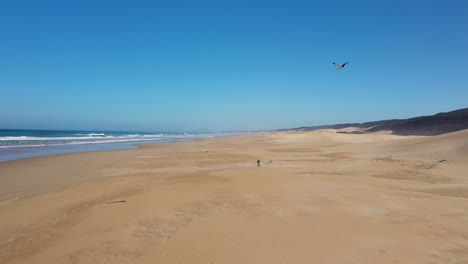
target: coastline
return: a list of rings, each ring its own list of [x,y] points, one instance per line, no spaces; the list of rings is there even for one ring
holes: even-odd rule
[[[174,142],[182,142],[194,140],[199,138],[220,137],[227,136],[224,134],[212,134],[208,137],[205,135],[198,135],[194,134],[183,138],[165,138],[141,141],[135,140],[131,140],[122,142],[118,142],[81,143],[61,144],[37,146],[20,145],[8,147],[0,147],[0,163],[3,162],[20,159],[36,157],[58,155],[72,153],[94,152],[99,151],[106,151],[138,148],[139,145],[148,144],[154,144]]]
[[[135,149],[78,153],[30,158],[0,163],[0,263],[212,263],[341,263],[353,261],[361,263],[448,263],[468,260],[468,239],[468,228],[461,223],[468,221],[466,206],[468,179],[466,175],[468,130],[434,137],[407,137],[377,134],[339,134],[331,129],[311,132],[275,132],[202,139],[187,142],[144,144]],[[256,160],[261,160],[261,168],[256,167]]]

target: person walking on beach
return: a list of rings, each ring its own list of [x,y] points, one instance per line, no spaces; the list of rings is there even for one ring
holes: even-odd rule
[[[257,167],[260,167],[260,160],[257,160]]]

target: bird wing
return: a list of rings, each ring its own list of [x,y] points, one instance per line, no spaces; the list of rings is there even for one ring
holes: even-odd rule
[[[341,67],[345,67],[345,65],[349,63],[349,61],[347,62],[342,65],[341,66]]]

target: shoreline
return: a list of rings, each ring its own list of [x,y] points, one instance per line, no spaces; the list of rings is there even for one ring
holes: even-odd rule
[[[95,152],[119,150],[136,149],[141,145],[154,144],[159,144],[179,142],[186,142],[200,139],[198,138],[186,139],[167,139],[155,141],[150,141],[146,142],[138,141],[102,143],[92,144],[91,143],[85,144],[56,145],[48,146],[35,146],[31,147],[25,146],[0,149],[0,163],[5,162],[36,157],[53,156],[66,154],[79,153]]]
[[[30,178],[32,174],[36,173],[34,169],[36,166],[54,169],[54,166],[58,163],[73,163],[77,162],[89,165],[95,170],[105,168],[108,163],[114,164],[136,156],[140,153],[139,150],[146,150],[158,152],[158,149],[171,149],[170,145],[209,140],[234,138],[239,137],[252,136],[256,134],[248,133],[250,134],[239,134],[235,135],[206,138],[197,138],[186,140],[169,141],[152,143],[132,144],[132,148],[122,148],[91,151],[70,152],[58,154],[35,156],[4,161],[0,162],[0,170],[2,177],[7,177],[15,174],[15,178],[11,178],[12,182],[5,182],[5,178],[0,178],[4,188],[0,188],[0,203],[10,194],[1,191],[5,189],[11,190],[11,194],[26,192],[31,188],[23,188],[26,190],[18,190],[10,186],[18,182],[18,177],[22,177]],[[76,184],[82,182],[95,180],[98,177],[87,177],[80,179],[73,179],[69,181],[70,177],[64,178],[54,177],[50,179],[43,179],[45,183],[51,183],[52,185],[44,185],[44,188],[53,187],[65,187],[71,184]],[[54,173],[65,174],[69,168],[64,167],[58,172],[54,171]],[[40,172],[44,176],[49,175],[48,171]],[[30,185],[31,183],[25,180],[23,185]],[[72,173],[82,175],[82,171]],[[73,164],[73,167],[79,167],[80,165]],[[85,168],[84,171],[91,169]]]
[[[452,263],[468,260],[468,241],[462,238],[468,236],[466,203],[468,187],[467,167],[468,161],[468,130],[439,136],[417,137],[342,134],[329,130],[308,132],[273,132],[196,140],[187,142],[144,144],[135,149],[77,153],[30,158],[0,163],[0,262],[5,263],[201,263],[344,263],[353,258],[360,263]],[[260,169],[256,165],[256,160],[261,160]]]

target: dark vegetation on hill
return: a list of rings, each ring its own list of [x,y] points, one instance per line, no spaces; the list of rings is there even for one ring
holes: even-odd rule
[[[387,130],[391,130],[393,135],[437,135],[461,130],[468,129],[468,108],[467,108],[457,110],[444,113],[440,113],[429,116],[423,116],[405,119],[395,119],[376,121],[361,123],[354,123],[316,126],[295,128],[291,129],[283,129],[280,131],[295,130],[308,131],[322,129],[339,129],[349,127],[369,128],[363,132],[340,132],[343,133],[366,133],[377,132]]]

